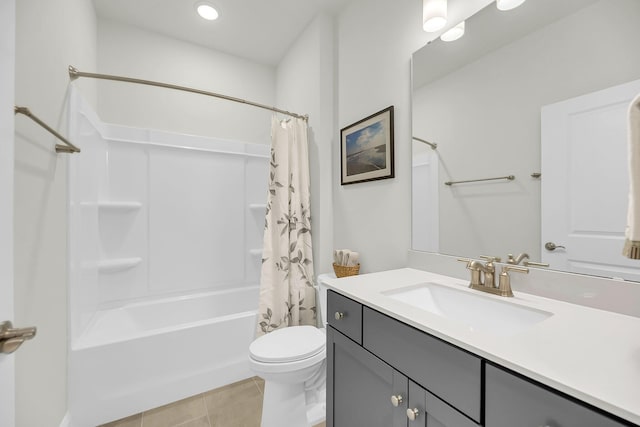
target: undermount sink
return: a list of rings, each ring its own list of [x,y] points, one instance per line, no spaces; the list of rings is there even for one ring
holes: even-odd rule
[[[384,292],[383,295],[427,311],[442,317],[465,325],[472,331],[481,331],[501,336],[510,336],[521,332],[553,315],[552,313],[541,310],[523,306],[504,300],[496,299],[501,297],[493,297],[461,289],[460,290],[434,283],[430,282]]]

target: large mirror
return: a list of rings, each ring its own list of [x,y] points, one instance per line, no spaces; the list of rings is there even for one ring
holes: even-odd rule
[[[498,256],[506,260],[508,254],[528,254],[525,260],[547,263],[551,269],[639,280],[640,263],[621,257],[626,216],[628,187],[626,134],[626,111],[633,96],[640,92],[640,57],[636,41],[640,40],[640,2],[634,0],[529,0],[517,9],[501,13],[493,2],[466,21],[466,35],[452,43],[437,39],[415,52],[412,59],[413,93],[413,200],[412,249],[469,257],[483,255]]]

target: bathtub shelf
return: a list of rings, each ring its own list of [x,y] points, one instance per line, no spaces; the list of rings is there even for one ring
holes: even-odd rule
[[[138,202],[123,202],[107,201],[103,201],[97,203],[99,209],[103,211],[110,211],[115,212],[119,211],[124,212],[138,210],[142,207],[142,203]]]
[[[98,271],[101,273],[114,273],[124,271],[133,268],[137,266],[142,262],[142,258],[138,257],[132,258],[124,258],[114,259],[102,260],[98,262]]]
[[[133,201],[100,201],[98,202],[81,202],[80,205],[84,207],[98,207],[99,211],[118,212],[126,212],[131,211],[138,210],[142,207],[142,203]]]
[[[253,211],[260,211],[264,212],[266,209],[267,204],[249,204],[249,209]]]
[[[250,249],[249,252],[252,256],[262,256],[262,249]]]

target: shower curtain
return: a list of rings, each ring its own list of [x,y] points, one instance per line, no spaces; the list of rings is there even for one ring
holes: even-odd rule
[[[298,325],[316,325],[316,304],[312,250],[310,196],[310,183],[308,153],[307,124],[303,119],[295,118],[285,121],[279,121],[274,113],[272,120],[272,137],[269,188],[265,222],[257,332],[257,337],[279,328]]]

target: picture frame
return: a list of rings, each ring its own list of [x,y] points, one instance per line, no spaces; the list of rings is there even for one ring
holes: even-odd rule
[[[370,181],[394,178],[394,107],[390,106],[367,117],[341,129],[341,184],[345,185]]]

